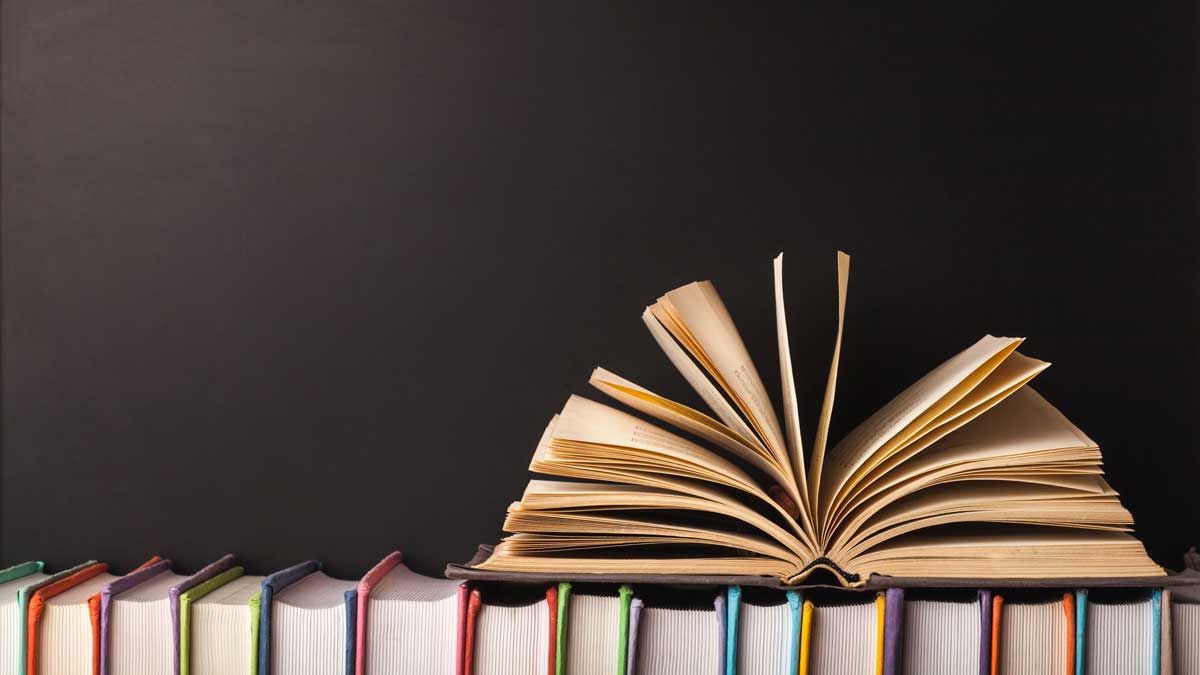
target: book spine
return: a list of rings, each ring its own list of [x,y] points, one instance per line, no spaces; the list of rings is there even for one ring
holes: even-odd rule
[[[900,588],[889,588],[885,593],[884,641],[883,650],[883,675],[899,675],[903,646],[903,627],[905,595],[904,590]]]

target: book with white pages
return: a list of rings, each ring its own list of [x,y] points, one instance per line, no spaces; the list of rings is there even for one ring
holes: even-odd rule
[[[1031,591],[1027,592],[998,592],[993,595],[993,634],[992,675],[1059,675],[1073,672],[1075,664],[1075,600],[1073,594],[1048,591]]]
[[[1077,622],[1083,627],[1084,647],[1076,657],[1083,665],[1075,671],[1088,675],[1156,675],[1160,672],[1162,652],[1162,591],[1158,589],[1148,590],[1077,590]]]
[[[741,675],[776,675],[780,673],[794,673],[798,671],[802,596],[796,591],[783,592],[731,586],[727,588],[727,624],[726,673]]]
[[[197,587],[198,592],[187,591],[181,598],[181,630],[188,636],[184,640],[187,647],[181,651],[181,675],[248,675],[255,666],[254,651],[255,624],[258,619],[250,600],[260,593],[263,576],[244,575],[240,566],[215,577],[212,584]]]
[[[350,628],[354,623],[357,581],[336,579],[318,570],[292,583],[274,596],[271,609],[271,663],[269,675],[340,675],[351,672],[353,661],[347,657],[353,648],[352,632]]]
[[[644,603],[640,616],[634,672],[641,675],[725,675],[727,629],[726,597],[724,592],[717,593],[715,597],[705,594],[692,594],[684,598],[655,596],[655,588],[638,589]]]
[[[43,613],[38,627],[36,663],[36,672],[29,675],[93,675],[93,659],[98,657],[94,652],[93,627],[88,600],[120,577],[106,572],[102,572],[45,601]]]
[[[628,669],[630,616],[633,605],[633,589],[626,585],[615,588],[601,585],[575,585],[565,582],[558,585],[558,613],[556,675],[626,675]]]
[[[803,607],[800,663],[800,672],[812,675],[874,675],[883,669],[884,594],[811,593],[813,599],[805,599]]]
[[[962,673],[978,673],[988,675],[989,660],[991,592],[962,589],[941,591],[908,590],[902,606],[902,633],[898,662],[903,665],[900,672],[933,675],[952,675]]]
[[[25,588],[49,577],[43,570],[42,562],[27,562],[0,571],[0,673],[17,672],[17,663],[22,654],[18,644],[21,634],[21,625],[24,621],[18,597],[20,589]]]
[[[170,613],[169,590],[188,577],[171,571],[170,561],[165,560],[115,581],[103,590],[101,596],[101,675],[144,675],[148,673],[169,673],[173,671],[174,653],[173,627]]]
[[[473,589],[470,594],[467,613],[464,672],[474,675],[538,675],[553,671],[556,651],[555,628],[557,621],[557,587],[539,590],[492,587],[485,589]]]
[[[467,592],[462,582],[430,577],[414,572],[404,565],[398,551],[386,557],[361,580],[358,586],[357,674],[420,673],[430,675],[454,675],[459,669],[462,634],[460,628],[465,620]]]
[[[1164,632],[1171,637],[1171,658],[1175,675],[1200,675],[1200,586],[1173,588],[1170,593],[1170,599],[1166,606],[1170,622],[1169,630],[1164,626]],[[1188,570],[1183,575],[1194,577],[1200,577],[1198,573]]]

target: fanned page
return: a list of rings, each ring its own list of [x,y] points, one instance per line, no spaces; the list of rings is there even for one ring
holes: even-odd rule
[[[726,308],[710,282],[696,282],[667,293],[652,309],[654,315],[701,364],[720,385],[742,413],[780,466],[790,471],[790,462],[782,431],[768,395],[757,370]]]
[[[828,434],[836,392],[836,386],[840,361],[842,338],[843,334],[850,259],[848,255],[838,251],[838,315],[835,342],[818,422],[818,426],[814,443],[810,476],[811,485],[809,491],[812,496],[812,509],[818,522],[824,523],[828,500],[828,490],[823,487],[825,479],[825,459]],[[825,526],[821,524],[818,529],[824,532]]]
[[[813,511],[803,450],[803,444],[800,426],[794,371],[791,358],[791,352],[783,285],[783,255],[781,252],[774,260],[774,293],[777,336],[784,411],[784,419],[791,462],[799,493],[803,503],[806,519]]]
[[[828,525],[828,519],[842,490],[868,462],[881,462],[889,451],[894,451],[924,424],[934,419],[964,397],[1002,362],[1021,342],[1021,338],[1000,338],[987,336],[935,369],[912,385],[857,427],[833,448],[825,462],[826,471],[822,477],[821,520]]]

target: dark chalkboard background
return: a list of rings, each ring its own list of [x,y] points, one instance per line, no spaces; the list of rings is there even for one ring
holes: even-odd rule
[[[786,250],[794,348],[810,436],[832,340],[836,247],[855,255],[835,434],[844,432],[912,380],[985,333],[1029,336],[1028,353],[1054,362],[1037,387],[1102,445],[1111,482],[1124,496],[1153,555],[1171,566],[1200,535],[1197,438],[1198,276],[1194,7],[1168,11],[1145,3],[1030,9],[951,5],[940,10],[732,9],[693,3],[434,3],[232,0],[189,2],[6,0],[3,4],[3,432],[0,552],[4,563],[41,557],[56,569],[93,556],[124,570],[159,552],[189,571],[230,550],[260,573],[316,556],[337,576],[356,577],[394,546],[425,572],[470,557],[477,543],[496,541],[505,506],[522,492],[530,452],[546,421],[599,363],[658,391],[694,401],[639,323],[640,310],[663,290],[700,278],[716,281],[775,392],[770,258]]]

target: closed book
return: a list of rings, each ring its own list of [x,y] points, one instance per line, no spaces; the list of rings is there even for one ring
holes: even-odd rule
[[[640,674],[671,675],[724,675],[727,634],[726,597],[724,591],[713,595],[704,592],[667,594],[656,589],[644,589],[652,595],[643,597],[644,605],[639,618],[634,672]]]
[[[727,616],[726,675],[775,675],[779,673],[795,673],[798,668],[802,596],[796,591],[781,592],[731,586],[726,591]]]
[[[433,675],[457,675],[462,665],[461,625],[466,621],[467,589],[463,582],[428,577],[414,572],[404,565],[399,552],[392,552],[361,579],[357,588],[356,675],[382,675],[410,673]]]
[[[1084,627],[1082,632],[1085,636],[1084,647],[1077,657],[1082,663],[1082,672],[1088,675],[1156,675],[1161,671],[1162,635],[1161,613],[1162,591],[1155,589],[1143,591],[1079,591],[1077,595],[1078,623]]]
[[[95,652],[97,639],[93,640],[93,615],[89,600],[118,577],[109,573],[107,564],[97,563],[37,590],[30,599],[27,618],[27,635],[26,672],[30,675],[91,675],[98,664],[98,656]]]
[[[988,648],[990,644],[990,593],[970,590],[908,591],[892,588],[888,592],[887,622],[890,636],[895,625],[896,643],[886,645],[885,673],[902,673],[936,675],[956,675],[962,673],[988,674]]]
[[[357,581],[336,579],[325,574],[316,561],[309,561],[270,576],[263,580],[259,640],[259,673],[263,675],[325,675],[331,673],[352,673],[354,664],[354,634],[357,603]]]
[[[257,618],[250,600],[259,594],[264,577],[245,575],[243,567],[235,566],[181,593],[179,614],[180,628],[180,675],[249,675],[257,668],[254,639]]]
[[[1076,636],[1074,594],[1068,593],[1031,591],[1027,592],[998,592],[993,595],[992,655],[991,664],[992,675],[1062,675],[1074,672]]]
[[[181,596],[186,592],[211,579],[221,573],[233,567],[234,559],[233,554],[226,554],[170,588],[168,594],[168,600],[172,626],[171,635],[173,644],[172,651],[173,664],[172,669],[174,675],[181,675],[180,610]]]
[[[1200,588],[1176,588],[1171,591],[1170,614],[1170,631],[1173,647],[1172,657],[1175,675],[1200,675]]]
[[[529,591],[490,587],[486,589],[474,589],[470,592],[466,622],[464,671],[470,675],[536,675],[542,673],[553,675],[556,665],[557,587],[552,586],[544,591]]]
[[[628,586],[586,586],[576,589],[572,584],[564,582],[558,586],[558,609],[556,667],[556,675],[625,675],[628,667],[629,612],[632,604],[633,589]]]
[[[886,602],[884,592],[871,594],[857,593],[843,593],[813,594],[813,599],[804,601],[803,608],[799,675],[878,675],[883,672]]]
[[[174,650],[169,604],[169,589],[187,577],[171,572],[171,561],[163,560],[148,567],[115,580],[101,591],[100,640],[100,675],[142,675],[148,673],[166,673],[173,670]]]
[[[29,605],[37,591],[65,579],[72,577],[76,574],[97,564],[97,561],[91,560],[61,571],[52,574],[45,578],[25,586],[20,587],[17,591],[18,635],[18,645],[17,668],[14,672],[18,675],[26,675],[28,668],[28,653],[31,641],[29,632],[28,611]]]
[[[35,561],[13,566],[0,571],[0,672],[15,674],[18,670],[18,660],[22,652],[19,647],[21,635],[20,624],[24,621],[19,600],[20,591],[49,577],[43,570],[43,562]]]

